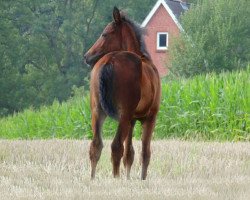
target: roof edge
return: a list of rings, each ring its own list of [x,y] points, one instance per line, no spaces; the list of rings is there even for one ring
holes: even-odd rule
[[[170,8],[165,1],[166,0],[158,0],[147,16],[144,20],[141,25],[141,27],[145,27],[151,19],[160,6],[163,5],[163,6],[169,14],[177,26],[181,31],[184,31],[181,25],[175,16]]]

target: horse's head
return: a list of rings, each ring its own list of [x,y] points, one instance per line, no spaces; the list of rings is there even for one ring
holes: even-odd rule
[[[125,18],[120,12],[118,8],[114,7],[113,12],[113,22],[110,23],[106,26],[101,35],[95,43],[88,51],[84,56],[85,62],[93,67],[97,61],[104,55],[110,52],[123,50],[134,51],[135,47],[140,49],[138,42],[136,38],[136,34],[133,30],[133,28],[131,24]]]

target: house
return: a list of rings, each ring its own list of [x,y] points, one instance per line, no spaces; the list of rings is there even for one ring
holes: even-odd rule
[[[147,30],[147,34],[145,37],[145,41],[147,49],[151,56],[153,61],[157,68],[161,77],[165,76],[167,73],[166,63],[169,61],[169,54],[168,50],[170,45],[174,38],[178,36],[183,29],[179,21],[180,15],[188,9],[190,5],[186,1],[182,0],[158,0],[150,12],[144,20],[141,26]]]

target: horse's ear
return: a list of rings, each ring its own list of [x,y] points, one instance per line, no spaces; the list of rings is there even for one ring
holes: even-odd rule
[[[114,20],[116,23],[120,23],[121,21],[121,17],[119,9],[115,6],[113,10],[113,16]]]

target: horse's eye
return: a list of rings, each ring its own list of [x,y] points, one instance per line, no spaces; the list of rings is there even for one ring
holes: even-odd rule
[[[102,33],[102,37],[106,37],[107,35],[107,33]]]

